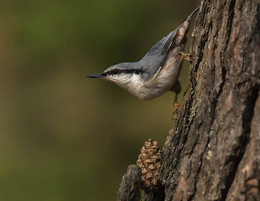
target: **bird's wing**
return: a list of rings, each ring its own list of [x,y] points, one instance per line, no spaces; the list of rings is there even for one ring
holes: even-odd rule
[[[175,36],[176,36],[176,30],[173,31],[165,37],[165,42],[162,48],[161,53],[161,54],[168,53],[168,52],[171,48],[173,44]]]
[[[174,38],[175,32],[176,31],[173,31],[156,43],[147,53],[139,62],[141,66],[143,66],[150,78],[155,74],[162,65],[165,60],[166,60],[167,54],[166,48],[166,44],[170,44],[172,42],[172,38]]]
[[[186,43],[186,36],[188,32],[190,23],[191,21],[191,17],[195,14],[199,7],[197,7],[189,16],[185,18],[182,24],[173,31],[171,32],[166,36],[155,44],[147,53],[140,62],[144,65],[148,72],[151,77],[149,78],[156,76],[166,61],[169,53],[174,47]]]

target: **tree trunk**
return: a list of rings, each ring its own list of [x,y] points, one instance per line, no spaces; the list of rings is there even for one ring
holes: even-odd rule
[[[192,63],[190,67],[190,80],[188,88],[179,108],[179,118],[175,121],[162,150],[163,155],[160,182],[163,188],[146,196],[145,200],[153,201],[162,200],[170,201],[189,200],[260,200],[260,99],[260,0],[229,0],[207,1],[203,0],[195,22],[192,41]]]

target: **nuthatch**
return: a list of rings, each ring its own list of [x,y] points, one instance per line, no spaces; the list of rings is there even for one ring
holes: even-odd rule
[[[178,94],[181,90],[181,86],[178,79],[183,63],[183,59],[186,55],[184,54],[185,46],[187,39],[187,35],[192,16],[195,14],[198,9],[197,7],[183,22],[180,26],[154,45],[140,61],[136,62],[116,64],[108,68],[103,72],[98,74],[88,75],[89,78],[102,78],[112,82],[127,90],[132,94],[143,100],[149,100],[160,96],[168,91],[172,91],[176,94],[174,102],[177,102],[177,98]]]

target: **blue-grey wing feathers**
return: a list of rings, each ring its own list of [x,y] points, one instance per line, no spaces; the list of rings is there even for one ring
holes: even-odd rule
[[[169,52],[174,46],[175,45],[179,45],[184,42],[185,44],[186,35],[188,31],[191,18],[197,11],[199,7],[198,7],[187,17],[186,17],[182,24],[177,28],[155,44],[147,53],[138,63],[142,66],[143,65],[145,65],[145,69],[147,70],[147,79],[151,78],[157,71],[158,69],[162,67],[165,62],[166,59]]]

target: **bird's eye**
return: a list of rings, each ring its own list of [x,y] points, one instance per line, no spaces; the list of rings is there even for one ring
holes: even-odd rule
[[[140,74],[142,72],[139,70],[134,70],[133,72],[136,74]]]
[[[113,71],[114,74],[118,74],[119,71],[116,69]]]

